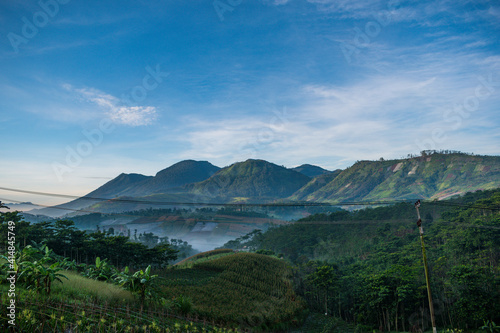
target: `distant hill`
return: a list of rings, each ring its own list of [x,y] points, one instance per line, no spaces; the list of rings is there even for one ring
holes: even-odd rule
[[[148,180],[154,178],[150,176],[145,176],[141,174],[134,174],[136,173],[128,174],[123,173],[118,176],[95,190],[86,195],[86,197],[101,198],[109,198],[107,199],[115,198],[119,196],[126,195],[130,193],[132,189],[141,184],[145,183]]]
[[[155,193],[164,193],[168,190],[189,184],[204,181],[221,169],[206,161],[185,160],[177,163],[165,169],[158,172],[155,177],[152,177],[145,182],[134,188],[133,193],[129,193],[129,195],[149,195]]]
[[[177,187],[207,179],[219,169],[221,169],[205,161],[200,161],[186,160],[177,163],[157,173],[155,177],[138,174],[127,174],[123,173],[95,190],[82,197],[67,203],[50,208],[39,209],[30,211],[31,214],[36,214],[45,215],[53,217],[61,216],[88,207],[101,204],[103,201],[98,199],[111,199],[121,197],[136,197],[147,196],[156,193],[163,193]],[[126,205],[123,205],[124,211],[132,209]]]
[[[329,171],[320,167],[314,165],[308,164],[303,164],[303,165],[293,168],[290,169],[293,170],[303,174],[311,178],[313,178],[321,175],[330,173],[332,171]]]
[[[95,190],[82,197],[63,204],[48,208],[36,209],[29,211],[30,214],[37,215],[44,215],[52,217],[57,217],[65,215],[101,202],[100,198],[111,199],[126,194],[129,190],[138,184],[152,177],[145,176],[140,174],[127,174],[123,173],[111,180]]]
[[[55,207],[30,211],[31,214],[41,214],[51,216],[60,216],[81,209],[108,213],[128,211],[147,208],[165,208],[174,206],[185,208],[193,207],[193,203],[215,202],[219,203],[236,202],[267,202],[279,200],[328,202],[334,203],[346,201],[410,199],[442,199],[472,191],[483,189],[492,189],[500,187],[500,156],[480,156],[461,153],[438,153],[432,152],[422,156],[396,160],[360,161],[344,170],[337,170],[318,175],[311,179],[314,173],[327,171],[308,164],[293,169],[289,169],[263,160],[250,159],[244,162],[238,162],[221,169],[205,161],[181,161],[157,173],[154,177],[137,174],[122,174],[83,197]],[[102,201],[101,199],[127,199]]]
[[[27,211],[35,208],[38,207],[30,202],[14,203],[9,203],[3,202],[1,203],[5,205],[10,208],[9,209],[5,208],[1,208],[0,211],[0,212],[4,212],[23,211]]]
[[[296,200],[321,201],[336,202],[354,200],[414,199],[412,198],[440,199],[481,189],[491,189],[500,187],[500,156],[477,156],[460,153],[446,154],[434,153],[434,154],[406,159],[382,161],[361,161],[342,171],[338,175],[322,186],[313,180],[289,198]],[[316,191],[311,191],[312,187]]]
[[[245,200],[250,198],[267,199],[285,198],[291,195],[303,186],[309,182],[310,178],[296,171],[262,160],[249,159],[248,161],[236,163],[220,170],[211,177],[205,181],[187,186],[189,191],[199,195],[217,197],[227,200],[231,198],[235,200],[241,199]]]

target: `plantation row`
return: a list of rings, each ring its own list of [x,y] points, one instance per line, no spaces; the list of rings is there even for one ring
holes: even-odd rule
[[[296,296],[289,279],[292,272],[285,262],[263,255],[248,253],[239,253],[194,264],[193,268],[179,269],[172,268],[163,270],[159,274],[170,282],[161,286],[162,291],[169,295],[183,294],[193,299],[193,307],[201,317],[212,318],[218,322],[264,330],[264,331],[285,329],[298,324],[302,322],[306,307],[304,302]],[[179,276],[184,276],[196,281],[204,281],[204,284],[196,282],[189,284],[180,282]],[[207,272],[216,272],[207,280]]]
[[[236,330],[216,327],[206,322],[189,317],[185,318],[179,317],[176,313],[167,307],[161,307],[151,308],[139,314],[136,308],[128,306],[124,308],[117,305],[107,305],[91,304],[84,302],[70,302],[59,300],[33,298],[33,294],[25,293],[18,304],[20,310],[16,319],[16,331],[21,332],[75,332],[100,332],[104,333],[111,332],[191,332],[232,333]],[[2,306],[0,313],[0,331],[7,332],[11,329],[7,325],[5,304],[9,301],[4,293],[0,298]]]

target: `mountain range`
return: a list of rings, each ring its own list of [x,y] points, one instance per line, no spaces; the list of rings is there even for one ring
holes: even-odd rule
[[[291,169],[262,160],[251,159],[222,168],[217,167],[206,161],[198,161],[188,160],[179,162],[159,172],[154,176],[148,176],[137,174],[122,174],[83,197],[55,207],[31,211],[30,213],[51,216],[60,216],[69,212],[64,209],[106,212],[117,212],[152,207],[165,207],[159,202],[180,203],[194,204],[206,202],[217,203],[245,203],[285,201],[297,201],[337,203],[345,201],[379,201],[401,199],[442,199],[467,192],[500,187],[500,156],[480,156],[455,152],[455,153],[431,153],[420,156],[394,160],[360,161],[344,170],[329,171],[319,167],[307,164]]]

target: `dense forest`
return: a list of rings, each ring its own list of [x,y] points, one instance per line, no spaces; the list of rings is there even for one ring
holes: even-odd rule
[[[20,250],[30,245],[37,244],[44,244],[56,254],[77,262],[88,264],[94,262],[97,257],[106,258],[118,267],[141,267],[145,265],[149,265],[161,267],[176,259],[179,248],[187,252],[185,256],[193,254],[184,242],[175,240],[171,242],[167,238],[160,241],[158,237],[152,234],[145,234],[135,235],[135,241],[126,236],[116,236],[111,228],[106,232],[100,230],[90,233],[77,229],[72,220],[60,220],[36,223],[25,222],[17,211],[0,214],[0,243],[5,254],[8,245],[7,238],[9,229],[8,220],[15,223],[16,238],[19,243],[18,246]]]
[[[294,224],[272,229],[264,233],[257,231],[226,244],[225,247],[240,248],[245,247],[287,259],[295,265],[295,283],[298,293],[306,299],[311,310],[342,318],[345,322],[388,331],[416,331],[428,329],[431,323],[428,309],[427,296],[416,212],[413,204],[401,203],[393,206],[370,208],[352,212],[342,211],[329,214],[316,214],[300,220]],[[444,202],[423,202],[421,209],[437,326],[470,329],[482,327],[487,321],[500,322],[500,271],[498,263],[500,256],[500,190],[470,193],[458,199]]]

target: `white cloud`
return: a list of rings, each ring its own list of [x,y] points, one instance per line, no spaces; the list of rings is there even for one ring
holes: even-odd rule
[[[274,4],[277,5],[283,5],[289,2],[289,0],[274,0]]]
[[[74,89],[74,91],[78,93],[86,101],[94,103],[106,111],[108,117],[115,123],[131,126],[143,126],[152,124],[156,117],[157,107],[147,106],[123,106],[119,99],[109,94],[104,93],[98,90],[90,88]],[[63,87],[69,90],[73,88],[69,85],[64,85]]]
[[[357,1],[345,0],[307,0],[307,2],[317,5],[319,10],[335,14],[342,18],[368,20],[372,20],[376,17],[380,17],[384,19],[388,18],[390,23],[397,22],[413,22],[425,26],[444,26],[458,20],[465,22],[489,20],[491,24],[497,24],[497,20],[493,20],[499,16],[500,10],[496,7],[491,6],[488,10],[480,7],[489,5],[489,0],[480,0],[473,4],[468,0],[458,0],[451,2],[449,0],[417,1],[406,2],[402,1],[378,0],[361,0]]]
[[[287,3],[291,1],[289,0],[264,0],[262,1],[266,4],[270,4],[278,6],[287,4]]]
[[[305,163],[316,163],[331,169],[347,167],[358,159],[399,158],[411,153],[418,153],[436,130],[443,131],[443,140],[435,140],[436,149],[452,149],[483,153],[489,153],[496,150],[495,124],[491,122],[493,112],[489,104],[498,99],[494,96],[481,102],[479,110],[463,120],[457,128],[443,118],[446,111],[453,110],[454,104],[462,103],[465,97],[473,95],[479,82],[476,78],[463,82],[457,81],[457,76],[433,75],[427,71],[408,71],[393,72],[390,76],[381,75],[368,77],[346,86],[307,85],[295,94],[301,98],[302,104],[291,107],[285,120],[277,123],[271,111],[268,117],[256,116],[243,119],[189,120],[182,130],[183,136],[180,140],[188,143],[189,147],[180,157],[207,159],[220,165],[226,165],[250,158],[260,158],[289,166]]]

